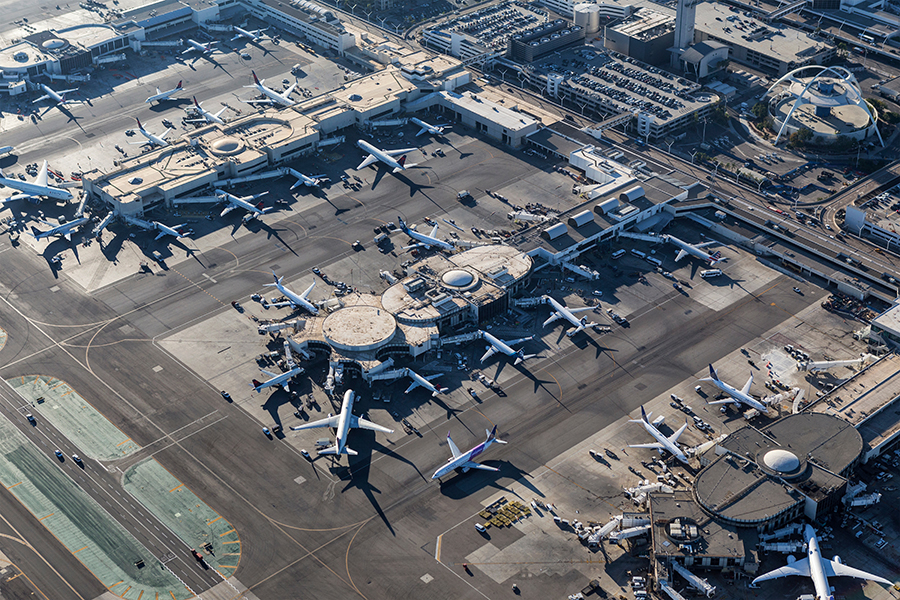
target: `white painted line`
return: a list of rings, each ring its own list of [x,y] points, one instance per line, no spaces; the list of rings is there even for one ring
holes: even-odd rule
[[[217,280],[205,273],[201,273],[201,276],[205,278],[214,284],[217,284]]]

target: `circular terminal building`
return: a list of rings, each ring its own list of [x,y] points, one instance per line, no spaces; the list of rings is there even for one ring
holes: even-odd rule
[[[850,472],[862,456],[863,440],[858,431],[844,420],[823,413],[801,413],[788,416],[761,430],[748,425],[736,431],[701,458],[702,463],[707,464],[694,481],[694,497],[704,511],[721,520],[740,527],[755,527],[761,530],[776,528],[804,514],[812,520],[832,510],[844,494]]]
[[[532,258],[509,245],[481,245],[456,254],[436,254],[412,264],[406,270],[406,275],[399,279],[390,274],[381,274],[391,284],[382,294],[354,293],[327,301],[319,315],[308,317],[289,340],[293,350],[304,355],[316,353],[329,355],[331,363],[357,371],[367,379],[389,366],[391,357],[416,357],[429,350],[440,347],[440,337],[454,334],[463,326],[480,324],[507,312],[511,296],[523,289],[533,269]]]
[[[874,134],[884,144],[877,126],[877,116],[865,102],[858,82],[852,72],[842,67],[827,67],[812,65],[794,70],[780,78],[767,92],[769,114],[773,118],[778,135],[775,142],[805,127],[813,132],[813,142],[832,143],[842,136],[862,140]]]

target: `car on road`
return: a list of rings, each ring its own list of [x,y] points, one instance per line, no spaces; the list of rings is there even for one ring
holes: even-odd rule
[[[249,53],[243,52],[240,55],[241,58],[245,60],[250,60],[251,57]]]
[[[479,523],[475,523],[474,528],[480,533],[485,533],[486,529],[483,525]]]
[[[599,297],[603,295],[603,292],[598,290],[594,290],[592,293],[593,296],[598,297]]]
[[[36,420],[32,414],[30,413],[29,413],[25,415],[28,422],[32,424],[32,425],[36,425]]]
[[[224,400],[231,401],[231,397],[229,393],[226,391],[222,390],[220,393]]]
[[[305,449],[301,449],[300,452],[302,456],[308,460],[312,460],[310,455],[309,454]]]
[[[270,429],[267,426],[263,426],[262,429],[263,432],[267,437],[272,438],[272,433]]]
[[[243,313],[244,311],[243,307],[236,301],[232,301],[231,303],[232,307],[236,309],[239,313]]]
[[[84,465],[83,461],[82,460],[77,454],[73,454],[72,456],[72,460],[78,465],[83,467]]]
[[[59,449],[55,450],[55,456],[61,461],[65,461],[64,456],[63,454]]]
[[[360,241],[361,240],[355,240],[352,245],[353,250],[362,250],[362,245]]]
[[[794,287],[792,288],[795,293],[802,294],[802,292],[800,288],[798,287]]]

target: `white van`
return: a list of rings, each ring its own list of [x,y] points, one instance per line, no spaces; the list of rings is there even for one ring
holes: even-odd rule
[[[722,271],[719,269],[711,269],[707,270],[704,270],[699,273],[702,278],[707,278],[716,277],[722,275]]]
[[[635,249],[631,249],[630,252],[633,256],[644,259],[648,256],[644,253],[640,251]]]
[[[620,258],[625,255],[626,251],[624,249],[620,249],[611,254],[611,258],[615,260],[619,259]]]

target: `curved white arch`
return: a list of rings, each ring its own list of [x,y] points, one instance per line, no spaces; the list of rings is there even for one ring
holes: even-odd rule
[[[882,147],[886,146],[877,125],[876,119],[863,98],[858,82],[852,72],[843,67],[830,67],[815,65],[808,65],[793,70],[778,79],[770,88],[766,95],[767,96],[778,86],[786,81],[800,84],[800,79],[795,75],[800,72],[812,69],[819,69],[818,73],[813,76],[797,97],[787,116],[783,121],[773,144],[778,145],[784,129],[798,106],[802,104],[809,89],[820,77],[829,72],[833,74],[843,82],[849,84],[856,97],[855,106],[862,106],[872,123]]]

